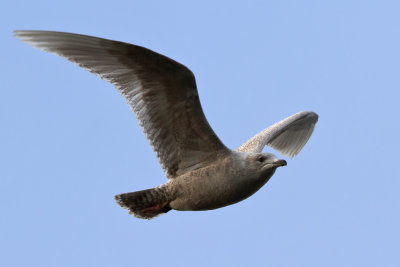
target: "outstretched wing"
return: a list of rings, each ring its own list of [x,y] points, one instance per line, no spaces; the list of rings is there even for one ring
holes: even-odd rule
[[[298,154],[307,142],[312,134],[315,126],[318,120],[318,115],[313,112],[299,112],[269,127],[253,137],[245,143],[239,147],[236,151],[247,152],[261,152],[265,145],[271,146],[282,154],[287,156],[292,157]]]
[[[220,153],[226,153],[227,149],[212,130],[205,117],[201,107],[193,73],[183,65],[169,58],[142,47],[121,42],[88,36],[68,33],[45,31],[15,31],[15,36],[37,48],[63,57],[113,84],[128,102],[136,116],[150,144],[153,148],[168,178],[173,178],[186,172],[200,167],[215,159]]]

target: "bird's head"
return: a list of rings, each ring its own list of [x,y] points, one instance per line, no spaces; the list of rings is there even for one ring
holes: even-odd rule
[[[269,179],[274,173],[276,169],[276,168],[287,165],[286,161],[282,159],[279,159],[274,155],[270,153],[252,153],[247,156],[246,163],[247,167],[251,170],[258,179]]]

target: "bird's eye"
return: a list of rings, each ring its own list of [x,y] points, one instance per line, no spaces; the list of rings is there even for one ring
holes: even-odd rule
[[[264,157],[261,156],[257,158],[258,163],[259,162],[263,162],[264,161]]]

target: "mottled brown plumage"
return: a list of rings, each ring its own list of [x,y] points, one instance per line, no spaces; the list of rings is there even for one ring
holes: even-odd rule
[[[267,182],[277,167],[286,165],[285,160],[278,160],[274,155],[261,152],[265,145],[270,145],[285,155],[294,156],[300,151],[312,134],[318,116],[312,112],[300,112],[268,128],[255,136],[235,151],[228,149],[218,138],[208,123],[201,107],[193,73],[183,65],[146,48],[121,42],[88,36],[68,33],[45,31],[15,31],[15,35],[23,41],[43,50],[62,56],[114,85],[130,105],[150,144],[153,148],[168,179],[167,183],[152,189],[117,195],[116,199],[118,203],[139,218],[149,219],[171,209],[182,210],[201,210],[214,209],[235,203],[251,195]]]

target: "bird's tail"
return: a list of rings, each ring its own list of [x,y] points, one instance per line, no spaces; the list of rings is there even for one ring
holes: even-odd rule
[[[129,210],[129,213],[134,215],[135,217],[143,219],[151,219],[163,213],[167,212],[172,209],[169,206],[169,196],[167,192],[165,187],[157,187],[155,188],[127,193],[116,195],[115,199],[120,206]]]

